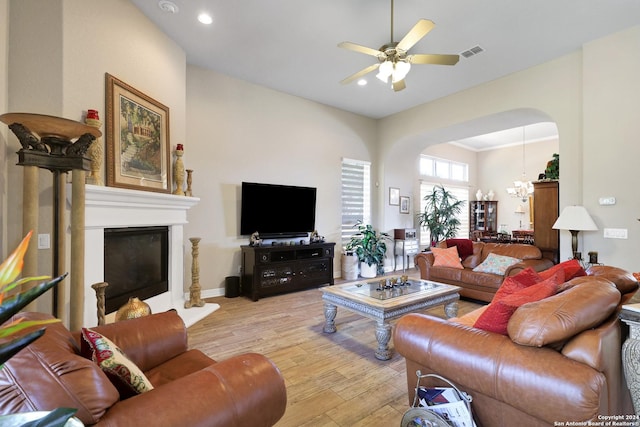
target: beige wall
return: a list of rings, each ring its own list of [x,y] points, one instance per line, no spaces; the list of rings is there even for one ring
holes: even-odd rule
[[[380,120],[380,170],[385,171],[404,154],[411,161],[428,145],[538,121],[554,121],[558,127],[560,160],[560,206],[584,204],[592,213],[600,231],[581,233],[579,245],[583,253],[594,250],[599,252],[601,262],[634,271],[637,267],[637,256],[640,202],[636,194],[632,175],[640,149],[635,134],[640,88],[637,77],[640,73],[640,58],[628,52],[638,52],[640,27],[635,28],[603,38],[584,46],[583,50],[566,56]],[[625,240],[604,239],[601,229],[605,228],[627,228],[629,238]],[[570,234],[564,230],[561,234],[561,259],[570,258]],[[619,202],[614,206],[598,206],[598,197],[615,196]],[[416,180],[408,170],[402,178],[395,174],[394,180],[408,186]],[[387,227],[394,221],[384,218],[383,222]]]
[[[478,153],[479,174],[480,179],[472,194],[479,188],[486,194],[491,188],[496,195],[494,200],[498,200],[498,226],[504,224],[508,232],[520,228],[521,223],[523,229],[530,229],[529,216],[530,212],[528,201],[523,203],[521,199],[509,196],[506,190],[507,187],[513,187],[513,181],[521,178],[523,169],[522,156],[522,146],[518,145],[495,150],[484,151]],[[525,169],[527,180],[536,181],[539,173],[544,173],[547,162],[552,159],[553,153],[559,153],[559,141],[556,139],[527,144],[525,148]],[[515,211],[520,203],[524,209],[525,214],[516,214]]]
[[[9,0],[10,21],[9,34],[9,69],[8,111],[23,111],[60,116],[82,122],[88,108],[98,109],[104,123],[105,111],[105,73],[112,74],[139,90],[170,107],[170,133],[173,143],[185,141],[185,109],[186,61],[184,52],[170,39],[148,20],[127,0],[114,0],[107,2],[96,0]],[[22,168],[15,165],[15,152],[20,148],[17,139],[9,132],[6,168],[9,183],[8,205],[17,207],[8,211],[8,241],[17,242],[22,234]],[[38,233],[52,233],[52,203],[51,172],[40,170],[40,209]],[[41,274],[51,274],[51,250],[39,250],[37,272]],[[49,304],[46,298],[40,298],[37,304],[44,311]]]
[[[413,205],[417,196],[417,155],[430,145],[536,121],[551,120],[559,127],[561,164],[561,205],[583,203],[592,211],[599,227],[629,228],[628,241],[603,240],[601,232],[585,234],[583,252],[599,249],[602,261],[632,270],[636,268],[634,248],[638,245],[636,212],[640,212],[640,203],[634,195],[632,174],[639,151],[633,135],[640,97],[637,81],[640,60],[627,52],[638,51],[638,27],[588,44],[584,50],[378,121],[365,118],[187,65],[184,53],[126,0],[101,1],[97,0],[9,0],[10,35],[0,32],[0,51],[10,45],[7,65],[9,78],[7,110],[40,112],[81,120],[87,108],[98,108],[104,118],[104,72],[109,72],[171,108],[171,144],[185,143],[185,164],[194,171],[194,192],[202,201],[190,214],[185,237],[201,236],[201,283],[206,290],[222,291],[224,276],[238,274],[239,246],[247,240],[238,236],[238,185],[244,180],[318,186],[318,231],[332,241],[338,241],[340,182],[340,158],[349,157],[373,161],[375,224],[386,230],[413,225],[413,215],[402,215],[386,206],[389,185],[400,188],[403,195],[411,195]],[[6,165],[8,196],[8,241],[16,241],[22,233],[20,225],[21,174],[15,164],[16,139],[9,135]],[[619,203],[612,207],[598,207],[597,196],[616,195]],[[41,232],[50,232],[50,211],[41,212]],[[45,186],[41,192],[42,205],[50,205],[51,191]],[[563,258],[569,255],[569,235],[563,232]],[[47,37],[27,30],[34,26],[48,29]],[[189,242],[185,241],[185,259],[189,262]],[[48,173],[43,172],[43,186],[51,180]],[[0,9],[6,8],[7,0],[0,0]]]
[[[240,185],[242,181],[317,187],[316,229],[329,241],[337,242],[336,254],[340,254],[341,196],[341,161],[343,157],[371,161],[375,159],[376,124],[373,120],[251,84],[194,66],[187,68],[187,119],[189,123],[185,145],[185,166],[193,170],[193,194],[201,199],[200,204],[191,210],[185,232],[186,237],[198,236],[202,238],[200,245],[200,265],[200,283],[206,289],[224,287],[224,276],[237,275],[240,264],[239,246],[248,243],[248,236],[239,236],[240,202]],[[336,256],[333,264],[337,274],[340,267],[340,256]],[[291,200],[291,209],[295,209],[295,201]]]

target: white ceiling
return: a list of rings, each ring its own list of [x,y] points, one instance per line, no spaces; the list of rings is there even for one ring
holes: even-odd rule
[[[131,0],[137,7],[185,50],[188,62],[273,89],[373,118],[381,118],[575,51],[588,41],[640,24],[640,1],[636,0],[454,0],[395,0],[394,41],[399,41],[420,18],[431,19],[436,27],[411,49],[409,53],[435,53],[458,54],[479,44],[486,51],[468,59],[462,58],[456,66],[414,65],[406,79],[407,89],[395,93],[371,73],[367,75],[368,85],[363,87],[354,83],[344,86],[338,83],[343,79],[375,62],[376,58],[336,47],[339,42],[349,41],[376,49],[390,41],[390,0],[172,0],[180,10],[175,14],[164,12],[155,0]],[[213,24],[207,26],[197,22],[196,17],[203,10],[213,15]]]

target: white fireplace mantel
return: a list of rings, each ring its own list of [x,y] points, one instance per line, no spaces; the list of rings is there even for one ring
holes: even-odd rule
[[[198,203],[200,199],[195,197],[178,196],[170,194],[91,185],[86,185],[85,218],[85,282],[84,325],[97,325],[97,297],[90,285],[104,281],[104,228],[111,228],[157,226],[167,226],[169,230],[169,291],[146,300],[153,313],[175,308],[189,326],[219,308],[216,304],[206,304],[203,308],[195,307],[184,310],[185,292],[189,287],[184,285],[184,267],[185,251],[184,226],[187,222],[187,211]]]

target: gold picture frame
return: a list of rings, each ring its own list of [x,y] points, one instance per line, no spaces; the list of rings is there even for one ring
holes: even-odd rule
[[[105,76],[106,98],[106,179],[108,186],[166,193],[170,193],[172,186],[169,123],[169,108],[106,72]]]

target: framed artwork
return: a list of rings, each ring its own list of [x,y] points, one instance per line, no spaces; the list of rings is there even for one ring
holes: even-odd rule
[[[390,187],[389,190],[389,205],[393,205],[398,206],[400,202],[400,189],[392,187]]]
[[[111,75],[107,73],[105,78],[106,96],[106,180],[108,186],[159,192],[171,193],[172,181],[170,162],[169,108]]]
[[[404,196],[400,196],[399,201],[400,208],[400,213],[407,214],[409,214],[410,208],[410,197]]]

